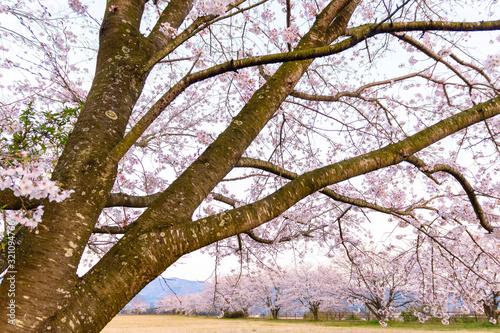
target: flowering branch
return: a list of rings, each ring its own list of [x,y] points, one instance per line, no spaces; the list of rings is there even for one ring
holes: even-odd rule
[[[312,59],[335,54],[344,51],[373,36],[383,33],[419,30],[472,31],[491,30],[500,29],[500,20],[496,21],[480,22],[418,22],[366,25],[355,29],[351,29],[351,37],[335,44],[321,47],[297,50],[291,52],[267,55],[234,60],[234,59],[219,65],[187,75],[162,96],[125,136],[109,155],[111,161],[119,160],[137,140],[157,117],[162,113],[164,109],[184,91],[193,84],[221,74],[240,69],[265,64],[277,63]]]
[[[444,59],[441,55],[437,54],[431,50],[423,44],[411,37],[405,34],[402,35],[398,34],[392,34],[392,35],[405,42],[413,46],[420,51],[436,61],[442,63],[458,76],[469,88],[469,91],[472,90],[472,83],[467,79],[454,67],[448,62],[444,60]]]
[[[278,216],[303,198],[329,185],[337,183],[350,178],[402,162],[418,151],[447,136],[476,123],[500,113],[500,97],[493,99],[441,121],[399,142],[369,153],[342,161],[304,174],[296,178],[277,191],[254,203],[250,204],[196,221],[193,225],[199,225],[208,230],[214,229],[214,235],[210,242],[252,229]],[[220,232],[220,224],[229,226],[224,233]],[[235,224],[231,223],[235,219]]]
[[[486,219],[482,208],[478,200],[473,187],[467,180],[462,173],[448,165],[438,164],[434,165],[430,170],[423,161],[419,159],[415,156],[411,156],[406,160],[410,163],[414,165],[418,168],[423,172],[428,175],[438,172],[444,172],[449,174],[453,176],[460,184],[466,193],[472,206],[481,225],[484,229],[491,233],[495,230]]]
[[[318,192],[323,194],[334,200],[363,208],[369,208],[382,213],[393,215],[399,218],[406,216],[414,217],[410,208],[404,211],[388,208],[375,204],[374,204],[362,199],[354,198],[339,194],[329,188],[325,188],[318,191]],[[266,171],[287,179],[292,180],[298,178],[298,174],[292,172],[282,168],[269,162],[250,158],[243,158],[237,163],[236,167],[251,167]]]

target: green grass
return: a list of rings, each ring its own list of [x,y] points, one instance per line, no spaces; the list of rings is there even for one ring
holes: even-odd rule
[[[409,322],[387,321],[387,328],[402,328],[410,330],[448,331],[455,331],[459,330],[470,331],[500,332],[500,325],[494,325],[487,321],[472,322],[466,323],[458,323],[453,321],[448,325],[444,325],[439,321],[429,321],[425,323],[415,322]],[[320,325],[338,327],[381,327],[378,320],[364,321],[349,321],[324,321],[316,322]]]
[[[395,328],[411,330],[447,331],[454,331],[459,330],[477,332],[496,332],[500,333],[500,325],[493,325],[487,321],[472,322],[464,323],[450,322],[450,325],[444,325],[439,321],[422,323],[418,322],[409,322],[387,321],[388,324],[387,328]],[[300,322],[313,324],[330,327],[381,327],[380,323],[376,320],[368,321],[362,321],[358,320],[350,321],[332,321],[322,320],[318,321],[310,320],[292,320],[280,319],[279,322],[283,322],[296,323]]]

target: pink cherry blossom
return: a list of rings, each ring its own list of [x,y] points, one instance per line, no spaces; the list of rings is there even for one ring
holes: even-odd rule
[[[161,23],[160,28],[160,30],[168,37],[175,37],[177,34],[177,29],[174,28],[170,26],[171,25],[167,22]]]
[[[87,10],[87,6],[82,4],[80,0],[68,0],[69,7],[74,11],[79,14],[84,14]]]

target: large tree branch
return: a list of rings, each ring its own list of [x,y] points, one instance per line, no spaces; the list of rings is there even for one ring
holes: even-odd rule
[[[147,196],[134,196],[121,193],[111,193],[107,202],[106,207],[117,207],[145,208],[151,204],[161,193],[157,193]],[[0,191],[0,197],[4,203],[4,209],[13,210],[18,210],[22,208],[33,208],[37,207],[41,204],[40,200],[33,200],[25,203],[20,197],[15,196],[11,190],[8,189]],[[128,231],[128,226],[96,226],[93,231],[94,234],[124,234]],[[218,193],[211,193],[213,199],[225,203],[234,207],[238,201]],[[3,272],[7,267],[7,247],[0,250],[0,272]],[[28,229],[22,226],[15,235],[15,243],[17,248],[21,244]]]
[[[153,58],[165,48],[169,48],[168,54],[179,45],[172,47],[168,45],[172,41],[172,37],[167,36],[166,34],[162,32],[162,24],[167,24],[174,29],[178,29],[184,21],[191,10],[195,1],[193,0],[171,0],[165,8],[160,16],[160,17],[148,38],[155,46],[156,51],[152,57]],[[194,30],[203,20],[196,20],[186,31]],[[186,40],[181,37],[182,43]],[[160,59],[164,57],[163,55]]]
[[[432,169],[427,168],[426,163],[415,156],[410,156],[407,161],[422,170],[425,174],[430,175],[437,172],[444,172],[449,174],[455,178],[460,184],[466,193],[477,217],[482,227],[489,232],[493,232],[493,228],[489,222],[487,221],[482,208],[478,200],[474,189],[462,173],[455,169],[450,166],[441,164],[434,165]]]
[[[152,224],[161,224],[166,219],[180,220],[180,213],[170,216],[164,214],[165,207],[171,205],[175,207],[182,205],[183,214],[188,218],[210,192],[227,174],[234,166],[243,153],[260,132],[303,75],[312,61],[307,61],[288,62],[280,66],[271,79],[258,89],[226,129],[159,197],[150,205],[146,215],[155,215],[155,218],[146,218]],[[302,39],[297,46],[298,50],[314,48],[315,46],[327,44],[342,34],[358,1],[343,0],[339,2],[333,2],[324,10],[325,15],[320,15],[311,29]],[[136,139],[135,135],[142,133],[149,123],[148,118],[151,122],[164,107],[158,107],[158,113],[150,112],[139,121],[110,155],[111,160],[116,157],[117,161],[121,156]],[[332,24],[338,26],[338,31],[332,35],[324,35],[324,30]],[[185,86],[178,85],[181,91]],[[146,222],[141,223],[146,229]],[[346,3],[350,3],[344,8],[342,6]],[[179,196],[178,192],[182,192],[183,196]]]
[[[155,200],[161,193],[157,193],[146,196],[133,196],[120,193],[111,193],[107,203],[107,207],[114,207],[118,206],[122,207],[145,208]],[[113,226],[102,226],[94,228],[93,233],[104,234],[125,234],[127,230],[127,227]],[[316,228],[285,237],[280,238],[278,242],[287,242],[302,236],[306,237],[310,237],[310,233],[316,231],[325,227],[326,226],[320,226]],[[213,199],[236,208],[238,201],[234,199],[225,196],[221,194],[212,192],[211,195]],[[276,240],[265,239],[257,236],[251,230],[245,233],[252,239],[257,242],[265,244],[272,244],[276,242]],[[2,258],[0,252],[0,264]]]
[[[161,193],[156,193],[149,195],[140,196],[124,194],[125,193],[111,193],[108,198],[105,207],[109,208],[112,207],[146,208],[155,200],[159,197]],[[29,200],[26,198],[15,196],[13,191],[9,189],[0,190],[0,202],[3,209],[8,210],[33,209],[43,204],[42,200]],[[229,198],[217,193],[211,193],[214,199],[232,206],[236,205],[236,200]]]
[[[500,20],[494,21],[468,22],[427,21],[401,22],[383,23],[385,24],[371,23],[351,28],[346,31],[346,36],[354,36],[367,29],[373,30],[386,33],[418,31],[475,31],[496,30],[500,29]]]
[[[122,193],[111,193],[108,198],[105,207],[119,207],[142,208],[148,207],[159,195],[159,193],[145,196],[139,196],[129,195]],[[35,208],[43,204],[44,201],[15,196],[13,191],[9,189],[0,190],[0,203],[3,209],[10,210],[31,209]]]
[[[362,26],[355,29],[351,29],[349,34],[351,37],[343,41],[329,46],[306,48],[299,49],[292,52],[268,55],[228,61],[222,64],[200,71],[196,73],[188,74],[175,85],[157,101],[126,135],[109,156],[112,161],[119,160],[137,140],[148,127],[175,98],[191,85],[209,78],[228,72],[248,67],[266,64],[312,59],[326,56],[338,53],[350,48],[370,37],[383,33],[430,30],[461,31],[474,31],[493,30],[500,29],[500,20],[496,21],[478,22],[415,22],[383,24],[371,24]]]
[[[204,227],[216,230],[221,223],[228,228],[224,232],[219,232],[221,239],[252,229],[278,216],[303,198],[327,186],[376,170],[399,163],[424,148],[446,137],[463,129],[500,113],[500,96],[489,101],[450,117],[411,136],[401,141],[378,150],[303,174],[290,182],[274,193],[254,203],[212,216],[196,222]],[[211,241],[219,240],[218,238]]]
[[[95,331],[100,328],[122,308],[124,304],[152,280],[183,255],[200,248],[226,232],[224,222],[215,230],[204,226],[200,223],[190,223],[192,214],[210,192],[232,169],[246,149],[255,139],[306,71],[311,60],[284,63],[269,81],[254,94],[226,129],[149,207],[130,227],[130,229],[81,280],[75,291],[78,297],[68,298],[64,308],[53,317],[44,322],[45,326],[61,323],[61,319],[76,320],[75,312],[89,313],[94,319],[98,311],[99,323],[93,322],[87,327]],[[343,33],[359,0],[340,0],[330,2],[317,19],[309,31],[298,44],[297,49],[309,49],[329,44]],[[144,118],[107,157],[111,165],[117,162],[134,142],[148,125]],[[325,35],[325,29],[336,25],[335,34]],[[186,88],[177,86],[177,92]],[[153,121],[156,115],[148,120]],[[233,231],[233,226],[227,229]]]
[[[369,208],[384,213],[396,216],[396,217],[407,216],[413,216],[410,210],[402,211],[389,208],[374,204],[362,199],[353,198],[339,194],[329,188],[325,188],[317,192],[324,194],[333,200],[364,208]],[[236,167],[248,167],[255,168],[266,171],[290,180],[296,179],[299,175],[268,162],[256,159],[248,158],[241,158],[236,165]]]

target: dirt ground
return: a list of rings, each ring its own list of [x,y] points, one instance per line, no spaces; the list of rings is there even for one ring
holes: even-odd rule
[[[281,333],[380,333],[402,333],[406,332],[413,333],[428,333],[428,330],[411,330],[399,329],[387,327],[388,328],[328,327],[307,323],[293,323],[261,321],[245,320],[222,320],[213,318],[195,317],[172,316],[156,315],[118,315],[103,329],[102,333],[161,333],[248,333],[252,332]],[[445,331],[449,333],[463,333],[468,331]]]

